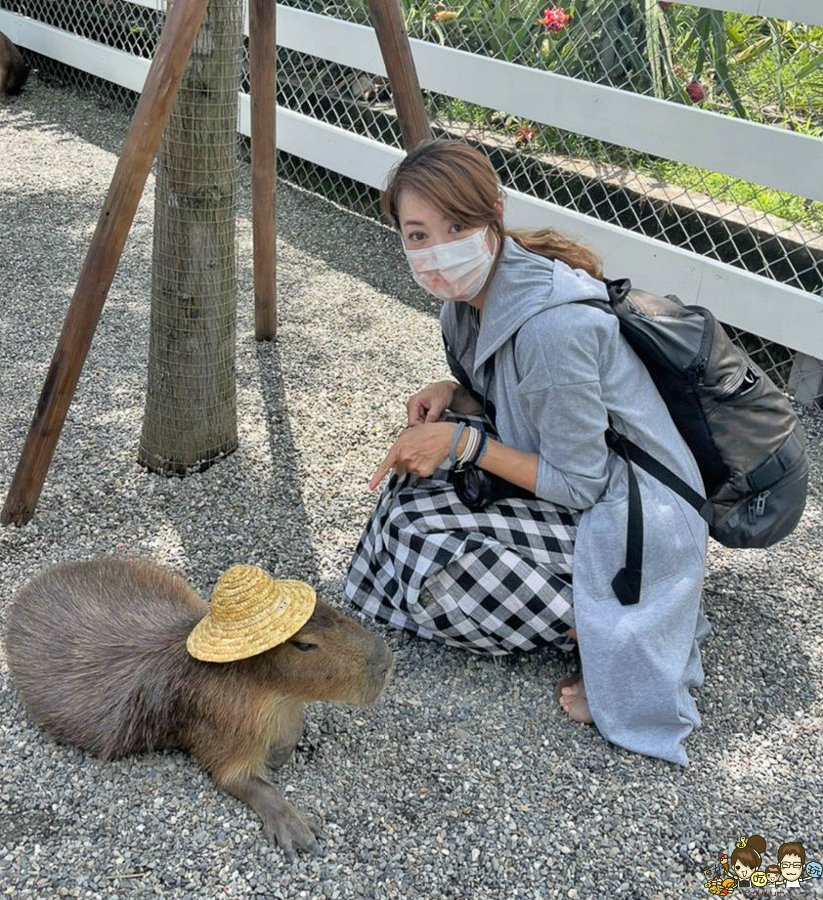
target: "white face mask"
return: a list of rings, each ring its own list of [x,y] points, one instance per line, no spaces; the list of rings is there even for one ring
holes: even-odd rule
[[[405,248],[405,252],[414,280],[427,291],[442,300],[471,300],[480,292],[488,277],[494,262],[494,255],[487,245],[486,236],[488,230],[488,226],[466,237],[422,249],[412,250]]]

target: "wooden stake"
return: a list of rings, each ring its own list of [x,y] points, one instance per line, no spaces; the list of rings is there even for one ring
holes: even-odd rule
[[[167,120],[209,0],[178,0],[172,6],[164,27],[92,238],[5,504],[0,515],[1,524],[25,524],[32,517],[101,313]]]
[[[274,0],[249,0],[250,101],[251,107],[251,163],[255,308],[255,336],[257,340],[273,339],[276,335],[276,72],[276,6]]]
[[[401,129],[404,146],[407,153],[423,141],[431,139],[432,135],[413,59],[407,32],[404,26],[398,0],[369,0],[369,10],[389,79]]]

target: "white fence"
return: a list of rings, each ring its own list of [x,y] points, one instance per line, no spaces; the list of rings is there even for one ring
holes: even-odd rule
[[[823,139],[665,101],[420,41],[411,42],[422,88],[625,147],[721,173],[811,200],[823,200]],[[600,255],[609,274],[627,276],[650,291],[677,292],[685,301],[709,307],[723,322],[798,351],[792,386],[801,400],[821,394],[823,347],[823,293],[804,291],[512,190],[508,191],[507,222],[510,226],[551,225],[586,242]],[[277,148],[378,189],[401,150],[287,109],[277,110]],[[0,8],[0,30],[23,47],[137,92],[142,88],[149,61]],[[374,32],[368,27],[288,7],[278,7],[278,41],[281,46],[380,76],[386,74]],[[823,25],[823,4],[816,0],[702,0],[701,6]],[[241,93],[240,132],[249,135],[249,95]],[[139,5],[162,9],[162,0],[132,0]]]

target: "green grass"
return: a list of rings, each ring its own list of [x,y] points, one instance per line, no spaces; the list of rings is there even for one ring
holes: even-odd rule
[[[655,177],[664,182],[700,192],[720,201],[725,201],[776,216],[803,227],[823,232],[823,202],[811,201],[766,187],[752,184],[730,176],[711,172],[695,167],[664,160],[647,160],[636,166],[635,170]]]

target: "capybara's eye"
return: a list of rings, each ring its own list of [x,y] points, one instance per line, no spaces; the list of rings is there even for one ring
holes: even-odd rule
[[[313,650],[317,648],[316,644],[309,643],[293,640],[289,642],[297,649],[301,651],[308,651]]]

